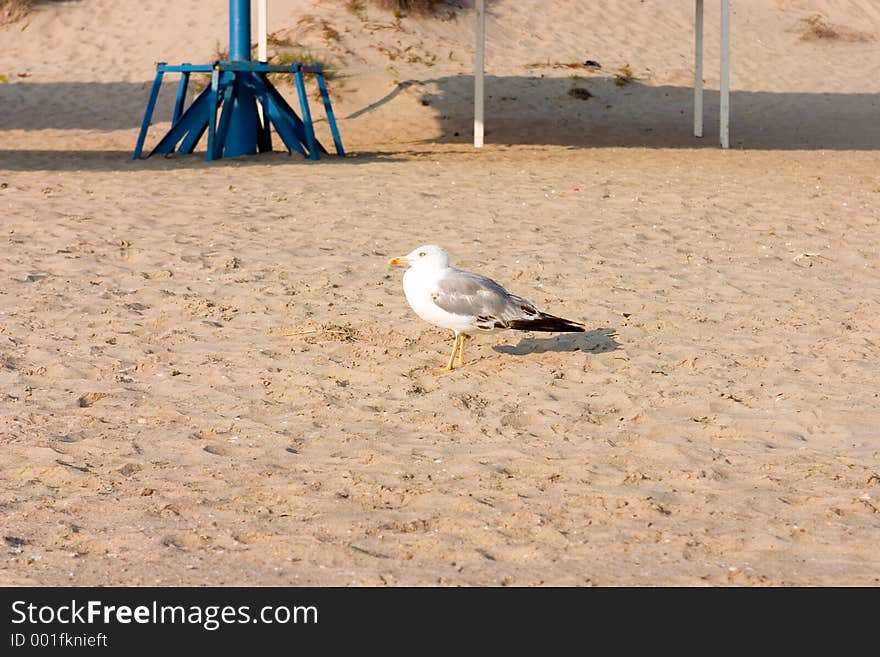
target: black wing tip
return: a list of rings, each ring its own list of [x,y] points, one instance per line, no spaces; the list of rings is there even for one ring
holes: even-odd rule
[[[538,317],[533,319],[521,320],[513,320],[508,322],[508,328],[517,330],[543,332],[586,332],[584,325],[573,321],[541,313]]]

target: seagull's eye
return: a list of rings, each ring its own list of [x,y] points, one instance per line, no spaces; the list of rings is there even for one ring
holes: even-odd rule
[[[423,257],[427,255],[426,252],[421,252],[417,255],[420,257]]]

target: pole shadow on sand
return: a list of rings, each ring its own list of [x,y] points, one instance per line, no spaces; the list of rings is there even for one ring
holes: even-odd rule
[[[486,76],[486,143],[508,145],[559,145],[580,148],[634,147],[649,148],[718,148],[719,91],[706,89],[704,103],[704,138],[693,137],[693,89],[688,86],[656,85],[634,79],[620,86],[614,78],[603,74],[570,77]],[[802,150],[880,150],[880,130],[876,129],[880,108],[880,95],[873,93],[839,93],[732,90],[731,95],[731,148],[751,150],[795,151]],[[422,102],[434,112],[443,135],[433,141],[469,143],[472,137],[473,77],[458,75],[402,84],[419,88]]]

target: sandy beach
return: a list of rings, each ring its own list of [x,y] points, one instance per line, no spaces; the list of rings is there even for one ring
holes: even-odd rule
[[[337,66],[331,89],[349,157],[312,162],[282,153],[207,163],[203,154],[130,160],[156,62],[209,61],[226,38],[226,9],[206,16],[203,3],[83,1],[39,4],[26,19],[0,27],[0,173],[0,366],[0,585],[880,585],[880,259],[880,53],[880,13],[873,2],[733,1],[732,150],[718,149],[718,3],[706,2],[706,138],[691,137],[693,3],[559,1],[536,16],[523,2],[490,2],[486,147],[471,147],[473,3],[434,18],[348,11],[344,2],[271,1],[270,29]],[[585,323],[585,334],[492,333],[470,340],[465,367],[436,376],[452,347],[452,335],[417,319],[402,294],[401,273],[387,261],[424,243],[442,244],[457,266],[486,274],[550,312]],[[168,128],[174,84],[163,93],[148,147]],[[620,87],[613,80],[625,65],[635,78]],[[602,68],[569,67],[589,59]]]

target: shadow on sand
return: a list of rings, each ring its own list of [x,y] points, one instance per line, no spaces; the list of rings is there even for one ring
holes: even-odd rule
[[[718,91],[705,92],[705,138],[692,136],[693,91],[690,87],[656,86],[635,81],[621,87],[609,76],[542,77],[534,76],[488,76],[486,80],[486,144],[513,145],[555,145],[577,148],[633,147],[646,148],[718,148]],[[731,91],[731,147],[749,150],[880,150],[880,95],[868,93],[818,93]],[[96,82],[19,83],[0,85],[0,130],[85,130],[97,133],[130,130],[132,150],[150,90],[150,82]],[[346,123],[399,99],[401,89],[418,88],[424,111],[432,113],[437,128],[421,142],[470,145],[472,130],[473,76],[457,75],[431,79],[402,81],[395,90],[361,108],[346,112],[339,126],[345,141]],[[0,167],[12,170],[116,170],[128,168],[130,153],[123,151],[22,151],[0,150]],[[153,122],[158,123],[170,121],[175,84],[164,84]],[[204,155],[197,152],[161,166],[172,168],[203,167]],[[299,157],[268,160],[262,156],[253,160],[266,163],[307,163]],[[159,126],[152,127],[146,145],[148,152],[161,136]],[[316,124],[324,119],[317,111]]]
[[[610,76],[544,77],[530,76],[488,76],[486,80],[486,124],[488,144],[560,145],[585,148],[616,146],[670,148],[717,147],[719,93],[710,89],[705,92],[705,138],[692,137],[693,90],[689,87],[655,86],[634,81],[620,88]],[[731,91],[732,147],[761,150],[880,150],[880,130],[876,129],[880,110],[880,95],[868,93],[814,93],[739,91]],[[0,85],[0,130],[70,129],[104,131],[136,129],[140,126],[150,89],[150,82],[93,83],[89,82],[35,83]],[[441,136],[431,142],[467,143],[471,141],[473,76],[457,75],[432,79],[402,81],[393,91],[360,109],[345,113],[340,127],[344,135],[344,123],[397,100],[400,91],[409,87],[419,88],[426,110],[434,114]],[[169,122],[176,84],[164,84],[153,121]],[[160,134],[151,130],[147,146],[152,147]],[[316,109],[316,121],[324,118]]]
[[[621,346],[616,339],[617,335],[615,330],[608,328],[599,328],[581,333],[567,333],[544,338],[523,337],[517,345],[499,345],[492,348],[496,351],[504,354],[520,356],[549,352],[563,352],[586,351],[596,354],[607,353],[617,350]]]
[[[704,138],[693,137],[693,89],[689,87],[655,86],[635,81],[619,87],[610,76],[598,75],[571,77],[486,76],[486,141],[490,144],[559,145],[577,147],[718,148],[719,91],[706,90],[704,97]],[[814,93],[747,91],[731,91],[731,148],[754,150],[880,150],[880,131],[876,128],[880,113],[880,95],[871,93]],[[433,108],[443,131],[442,142],[467,142],[471,140],[473,76],[450,76],[421,82],[422,100]]]
[[[229,158],[207,162],[203,151],[188,155],[156,156],[138,161],[132,160],[132,151],[110,150],[0,150],[0,171],[90,171],[125,172],[214,169],[231,166],[240,167],[281,166],[349,166],[367,164],[374,162],[391,162],[405,159],[405,154],[385,153],[354,153],[344,158],[337,157],[333,154],[324,156],[319,161],[312,161],[296,153],[291,154],[281,151],[237,158]]]

